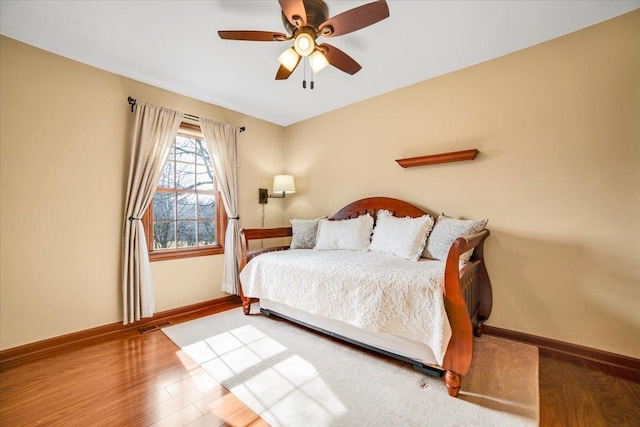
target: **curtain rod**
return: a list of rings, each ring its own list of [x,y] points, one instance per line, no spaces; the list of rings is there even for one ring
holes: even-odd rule
[[[131,112],[135,111],[134,110],[134,106],[136,105],[137,101],[137,100],[129,96],[128,98],[128,102],[131,107]],[[194,115],[185,113],[183,114],[187,119],[198,120],[199,120],[199,116]],[[245,127],[243,126],[239,128],[240,133],[245,131]]]

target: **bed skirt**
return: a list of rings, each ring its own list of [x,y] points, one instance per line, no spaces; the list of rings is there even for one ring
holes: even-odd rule
[[[437,365],[436,359],[430,347],[423,343],[399,336],[391,334],[366,331],[346,323],[308,313],[268,299],[260,299],[259,303],[261,311],[265,314],[274,314],[319,331],[326,334],[364,347],[413,364],[422,364],[429,374],[440,375],[441,368]],[[416,365],[416,369],[421,368]]]

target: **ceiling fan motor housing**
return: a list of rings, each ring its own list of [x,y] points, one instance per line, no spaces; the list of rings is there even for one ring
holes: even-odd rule
[[[320,25],[328,20],[329,14],[328,7],[324,1],[320,0],[303,0],[303,1],[307,16],[307,26],[313,27],[316,32]],[[283,23],[289,34],[293,34],[296,27],[290,23],[285,14],[282,12],[282,17]]]

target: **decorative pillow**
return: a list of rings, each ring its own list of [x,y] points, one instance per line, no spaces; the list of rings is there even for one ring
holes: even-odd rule
[[[394,216],[387,210],[378,210],[377,219],[374,229],[371,243],[370,250],[395,255],[409,260],[416,261],[421,257],[429,232],[433,228],[434,220],[431,216],[426,215],[416,218],[407,217],[403,218],[398,218]]]
[[[438,218],[428,238],[426,246],[423,255],[424,257],[439,260],[445,262],[450,248],[457,237],[465,237],[483,231],[489,219],[465,220],[460,220],[451,218],[441,214]],[[461,255],[460,261],[468,262],[474,250],[470,250]]]
[[[316,244],[316,239],[318,227],[320,220],[327,218],[325,217],[310,220],[300,219],[291,219],[290,222],[292,226],[292,239],[290,247],[292,249],[313,249]]]
[[[348,250],[361,251],[365,252],[369,250],[370,240],[373,224],[373,218],[368,213],[357,218],[335,221],[331,221],[326,219],[322,219],[319,224],[315,250]]]

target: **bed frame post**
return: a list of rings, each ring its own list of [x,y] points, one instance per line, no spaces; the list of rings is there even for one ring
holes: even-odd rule
[[[461,375],[457,373],[450,371],[445,371],[444,378],[445,383],[447,388],[448,394],[453,397],[457,397],[459,393],[461,386]]]
[[[461,383],[461,376],[467,373],[471,364],[473,352],[473,344],[474,332],[469,313],[460,284],[460,255],[473,248],[481,247],[490,231],[486,230],[467,238],[457,238],[450,248],[445,266],[445,307],[451,327],[452,333],[442,366],[445,370],[445,381],[449,394],[454,397],[458,395]]]
[[[243,270],[248,261],[248,243],[247,239],[246,234],[243,229],[240,230],[241,244],[241,259],[239,268],[239,272]],[[245,315],[249,315],[251,306],[251,298],[245,297],[243,292],[242,285],[240,279],[238,279],[239,285],[239,295],[241,299],[242,303],[242,310]]]
[[[492,310],[492,289],[490,280],[484,258],[484,240],[474,248],[473,258],[476,260],[480,260],[478,275],[478,281],[479,287],[478,291],[479,295],[479,303],[477,319],[477,324],[474,329],[474,336],[479,337],[482,335],[484,322],[489,318]],[[485,230],[488,238],[489,230]]]

